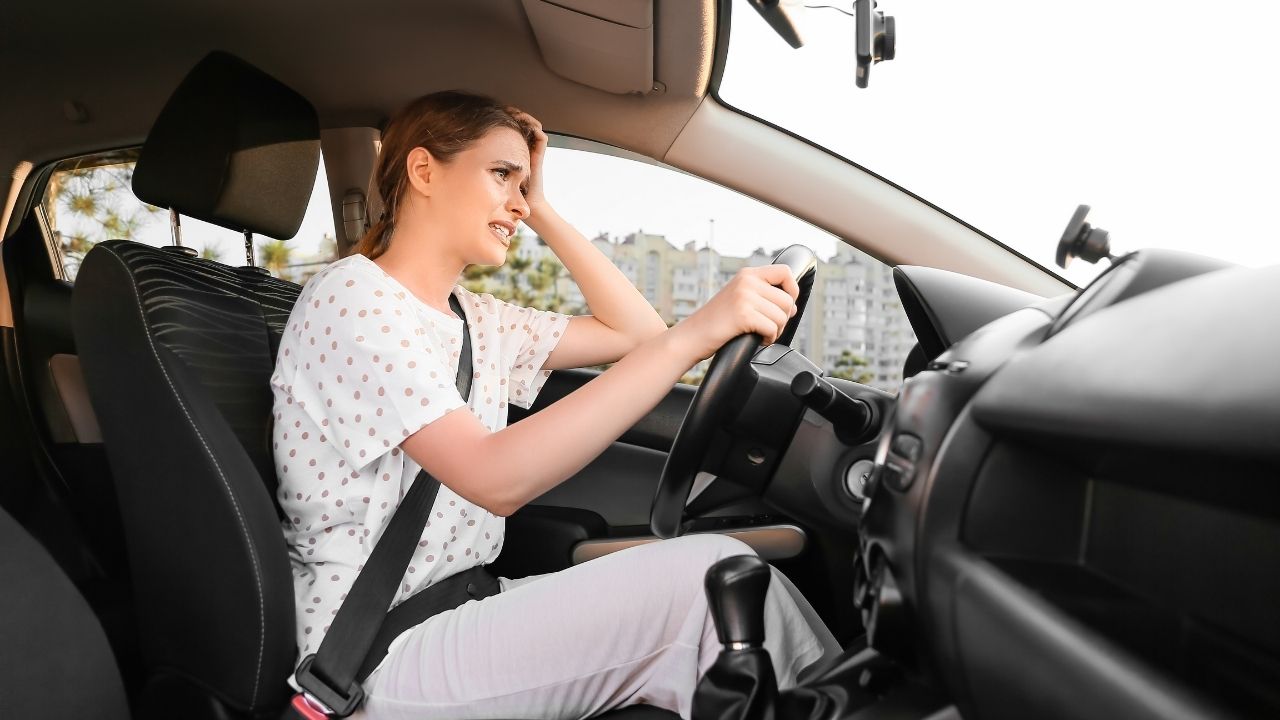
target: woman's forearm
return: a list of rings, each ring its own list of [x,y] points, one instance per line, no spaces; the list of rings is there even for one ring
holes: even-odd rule
[[[509,514],[578,472],[657,405],[696,361],[695,352],[682,342],[674,328],[646,341],[607,370],[574,392],[523,420],[482,439],[483,450],[476,455],[484,459],[479,470],[489,496],[504,515]]]
[[[576,282],[593,316],[603,324],[639,341],[649,338],[665,329],[666,325],[653,307],[632,283],[603,253],[559,215],[548,205],[541,205],[532,215],[528,224],[554,252]]]

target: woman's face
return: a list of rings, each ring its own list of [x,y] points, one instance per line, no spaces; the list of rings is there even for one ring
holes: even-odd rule
[[[429,209],[432,232],[445,240],[465,263],[496,266],[503,264],[518,223],[529,215],[529,207],[524,197],[530,164],[529,148],[521,134],[509,128],[495,128],[445,163],[436,163],[431,172]]]

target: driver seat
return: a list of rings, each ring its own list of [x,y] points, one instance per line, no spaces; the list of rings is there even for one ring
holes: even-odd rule
[[[282,331],[301,288],[251,267],[233,268],[172,248],[161,249],[115,239],[98,245],[85,257],[73,294],[73,325],[86,380],[116,483],[132,573],[144,679],[132,700],[135,717],[278,718],[292,692],[286,681],[297,659],[292,577],[275,498],[276,481],[271,446],[272,395],[269,383]],[[225,227],[282,238],[294,236],[305,212],[319,159],[318,120],[313,106],[293,90],[231,55],[212,53],[193,69],[166,105],[147,140],[135,172],[133,189],[140,199]],[[674,714],[645,705],[605,714],[611,718],[674,718]]]

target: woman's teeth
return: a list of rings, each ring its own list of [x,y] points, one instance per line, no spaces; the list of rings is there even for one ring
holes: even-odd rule
[[[497,224],[490,224],[489,227],[505,246],[510,246],[510,239],[506,228]]]

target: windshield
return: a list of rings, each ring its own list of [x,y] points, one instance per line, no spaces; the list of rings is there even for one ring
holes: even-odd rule
[[[1255,267],[1280,262],[1272,202],[1280,189],[1280,105],[1274,102],[1275,71],[1280,67],[1280,45],[1274,38],[1280,7],[1265,3],[1111,2],[1033,3],[997,0],[977,4],[940,0],[883,0],[877,9],[897,19],[897,58],[872,66],[868,89],[854,87],[854,28],[851,1],[783,0],[806,45],[793,51],[746,2],[732,2],[729,49],[718,94],[725,103],[795,133],[908,190],[1079,285],[1107,267],[1076,260],[1065,273],[1054,264],[1054,249],[1077,204],[1092,205],[1089,223],[1110,231],[1113,254],[1150,246],[1192,251]]]

